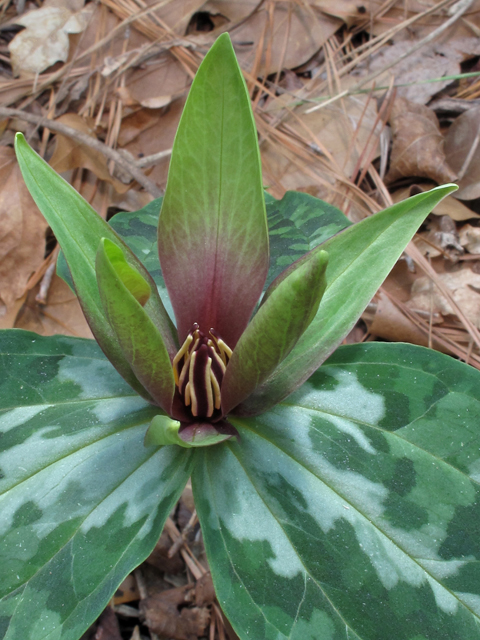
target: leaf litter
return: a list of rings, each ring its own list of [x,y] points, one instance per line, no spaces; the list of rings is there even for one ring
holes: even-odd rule
[[[266,186],[277,199],[288,190],[302,190],[340,207],[354,222],[424,189],[457,178],[460,188],[432,213],[346,341],[383,339],[406,341],[439,349],[480,368],[480,64],[480,0],[445,0],[424,2],[329,0],[278,1],[192,0],[40,0],[36,3],[2,2],[0,88],[0,326],[26,328],[46,335],[55,333],[91,337],[74,294],[54,272],[58,246],[21,181],[12,148],[14,130],[22,130],[39,153],[82,194],[102,217],[109,218],[120,210],[139,210],[165,189],[171,146],[191,81],[206,51],[221,32],[229,30],[251,95],[259,135]],[[112,602],[83,640],[237,639],[215,599],[190,487],[186,488],[151,556],[123,582]]]

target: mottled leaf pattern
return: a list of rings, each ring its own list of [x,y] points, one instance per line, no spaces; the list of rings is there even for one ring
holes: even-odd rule
[[[78,639],[99,614],[123,578],[149,554],[159,536],[165,520],[190,474],[192,458],[189,452],[176,447],[144,448],[143,441],[148,424],[157,411],[135,394],[116,372],[93,341],[62,337],[44,338],[32,333],[14,330],[1,333],[0,354],[0,466],[2,473],[0,483],[0,637],[6,640]]]
[[[270,197],[266,204],[270,244],[270,268],[267,280],[267,286],[287,267],[307,252],[325,241],[351,224],[347,217],[337,208],[323,201],[301,192],[288,191],[281,200],[276,200]]]
[[[241,434],[240,443],[228,443],[199,453],[204,462],[196,465],[193,478],[195,498],[219,600],[242,640],[249,638],[303,640],[386,640],[471,640],[480,638],[480,428],[480,389],[478,372],[443,355],[408,345],[368,344],[340,348],[303,387],[272,410],[254,419],[231,419]]]
[[[270,244],[270,268],[264,289],[288,266],[300,257],[351,224],[341,211],[325,202],[304,193],[291,191],[286,193],[282,200],[277,200],[266,194],[266,205]],[[123,239],[141,261],[156,282],[163,304],[173,319],[173,312],[161,271],[158,256],[158,248],[156,234],[162,197],[153,201],[137,212],[123,212],[114,216],[110,222],[111,226]],[[62,256],[57,266],[58,274],[68,282],[69,277],[68,268]]]

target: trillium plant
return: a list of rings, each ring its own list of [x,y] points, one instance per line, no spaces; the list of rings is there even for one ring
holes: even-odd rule
[[[218,600],[241,640],[480,640],[480,373],[450,357],[411,345],[375,343],[339,346],[429,211],[456,186],[447,185],[413,197],[352,225],[338,209],[305,194],[289,192],[280,201],[264,195],[256,131],[247,90],[228,35],[223,34],[207,54],[192,85],[175,140],[165,196],[137,212],[117,214],[109,225],[17,135],[16,151],[26,184],[56,235],[64,255],[57,269],[75,290],[96,341],[61,336],[43,337],[16,329],[1,333],[0,637],[6,640],[77,640],[102,611],[125,576],[150,554],[189,477]]]

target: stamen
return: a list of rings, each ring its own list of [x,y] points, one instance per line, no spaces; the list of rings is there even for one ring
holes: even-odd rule
[[[181,348],[173,360],[173,366],[175,382],[186,406],[190,408],[192,416],[202,418],[212,418],[215,412],[221,411],[221,386],[228,362],[232,354],[231,350],[215,331],[211,329],[208,337],[200,330],[199,325],[195,323],[185,340]]]
[[[188,384],[190,393],[191,405],[191,411],[194,416],[198,416],[198,406],[196,394],[195,389],[195,385],[193,384],[194,376],[194,368],[197,352],[193,352],[190,359],[189,376],[190,380]]]
[[[220,409],[221,407],[221,396],[220,387],[218,382],[217,379],[213,373],[214,372],[210,372],[210,378],[213,390],[214,399],[215,403],[215,409]]]
[[[226,367],[228,361],[232,355],[232,351],[212,327],[209,332],[209,333],[215,341],[219,354],[223,361]]]
[[[212,359],[208,357],[205,373],[205,384],[207,400],[207,417],[211,417],[213,413],[214,409],[214,403],[212,386],[211,381],[211,369]]]
[[[175,383],[178,387],[179,382],[178,365],[181,359],[185,356],[187,352],[189,347],[193,340],[193,337],[190,333],[187,337],[178,353],[175,356],[172,364],[174,373]]]

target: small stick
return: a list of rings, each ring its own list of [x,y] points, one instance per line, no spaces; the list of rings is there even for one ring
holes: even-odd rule
[[[55,272],[56,263],[54,260],[49,266],[46,271],[41,281],[39,291],[35,297],[35,301],[39,304],[45,306],[47,303],[48,292]]]
[[[20,110],[4,107],[0,107],[0,117],[17,118],[36,125],[42,125],[47,127],[51,130],[71,138],[98,151],[119,165],[124,169],[149,193],[156,198],[162,196],[163,192],[155,183],[145,176],[139,167],[135,164],[134,159],[130,160],[126,158],[125,153],[121,153],[109,147],[97,139],[66,125],[44,117],[24,112]]]

